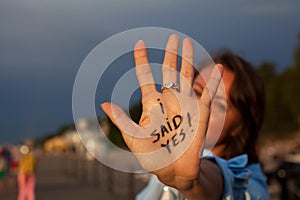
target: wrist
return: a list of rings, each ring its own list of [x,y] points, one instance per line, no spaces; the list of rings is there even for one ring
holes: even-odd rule
[[[181,192],[184,193],[188,193],[193,190],[193,189],[199,185],[199,181],[196,179],[194,180],[190,180],[186,182],[181,182],[177,183],[176,187],[175,188]]]
[[[198,199],[194,197],[199,197],[199,195],[201,196],[199,192],[200,184],[201,183],[197,180],[194,180],[188,183],[189,184],[181,185],[183,186],[175,189],[178,189],[183,196],[187,199],[191,200],[194,199]]]
[[[186,179],[186,177],[173,177],[171,181],[170,179],[165,179],[161,177],[158,177],[159,180],[166,185],[172,187],[176,189],[182,193],[184,192],[186,193],[192,190],[195,186],[199,185],[199,182],[197,178],[195,179]]]

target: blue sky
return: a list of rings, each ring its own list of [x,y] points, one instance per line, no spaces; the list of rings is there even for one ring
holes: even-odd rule
[[[292,64],[292,53],[297,41],[297,35],[300,31],[300,1],[294,0],[241,1],[237,0],[218,1],[180,0],[153,0],[149,1],[133,0],[39,0],[0,0],[0,90],[1,94],[0,143],[9,142],[20,142],[25,138],[43,135],[54,131],[64,124],[72,123],[72,88],[76,73],[85,57],[98,43],[115,34],[133,28],[150,26],[174,29],[190,36],[199,42],[207,51],[213,51],[225,47],[232,49],[257,65],[263,61],[271,61],[277,64],[279,71]]]

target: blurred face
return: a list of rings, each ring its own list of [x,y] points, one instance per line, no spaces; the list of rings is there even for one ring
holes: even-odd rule
[[[225,146],[226,138],[234,135],[238,133],[241,122],[241,114],[232,104],[229,97],[230,89],[232,85],[235,76],[233,72],[229,70],[224,67],[223,75],[222,80],[218,89],[215,97],[212,102],[211,107],[211,112],[208,130],[206,140],[206,148],[211,149],[217,156],[221,156]],[[195,79],[193,84],[193,88],[196,95],[200,99],[203,89],[206,83],[200,74]],[[203,77],[209,77],[211,70],[210,68],[204,68],[201,72],[203,75]]]

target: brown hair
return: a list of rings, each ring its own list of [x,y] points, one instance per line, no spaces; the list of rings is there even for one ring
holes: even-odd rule
[[[233,72],[235,75],[230,91],[229,97],[232,104],[241,114],[242,118],[242,124],[241,122],[240,132],[231,137],[228,137],[225,149],[224,158],[228,159],[238,155],[246,153],[248,156],[249,163],[254,162],[258,162],[256,151],[256,143],[261,126],[263,122],[265,106],[265,100],[264,85],[262,79],[255,70],[251,63],[230,51],[226,50],[214,56],[215,63],[224,65],[223,66],[227,69]]]

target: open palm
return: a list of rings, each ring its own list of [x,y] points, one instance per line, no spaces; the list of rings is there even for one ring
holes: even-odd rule
[[[180,80],[178,81],[178,68],[177,63],[178,59],[179,37],[176,35],[171,35],[167,44],[162,68],[163,84],[166,87],[175,83],[180,82],[180,90],[173,87],[163,89],[162,92],[157,91],[149,62],[145,45],[143,41],[137,42],[134,51],[134,57],[136,65],[136,73],[142,94],[142,100],[143,112],[139,124],[135,124],[120,107],[111,103],[105,103],[101,105],[103,109],[113,122],[120,130],[125,141],[129,148],[134,154],[144,169],[158,176],[161,181],[170,186],[183,189],[188,186],[198,177],[200,162],[199,154],[202,148],[208,125],[211,101],[215,94],[221,78],[220,71],[222,71],[222,65],[217,65],[214,70],[209,81],[204,89],[200,100],[197,99],[192,90],[192,85],[194,74],[193,62],[194,54],[193,45],[191,40],[187,38],[183,39],[182,50],[182,60],[180,74]]]

